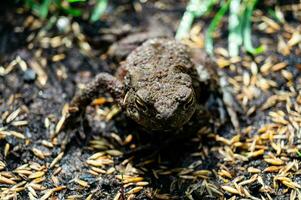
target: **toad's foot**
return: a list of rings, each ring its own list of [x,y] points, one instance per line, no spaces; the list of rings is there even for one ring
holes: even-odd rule
[[[124,88],[122,82],[115,77],[107,73],[100,73],[88,84],[86,86],[79,94],[75,95],[67,109],[63,111],[63,115],[56,129],[55,133],[56,135],[62,131],[68,129],[73,128],[77,121],[82,121],[78,119],[84,115],[86,107],[96,98],[100,95],[101,92],[106,92],[110,93],[114,100],[118,102],[118,103],[122,102],[124,90],[122,89]]]

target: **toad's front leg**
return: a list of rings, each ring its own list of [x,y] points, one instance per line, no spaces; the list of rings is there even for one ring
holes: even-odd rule
[[[124,95],[124,87],[122,82],[115,77],[110,74],[106,73],[100,73],[88,84],[85,87],[80,93],[74,96],[70,104],[67,112],[65,118],[64,124],[61,128],[67,128],[71,126],[75,123],[78,118],[83,114],[86,108],[95,98],[99,97],[100,93],[105,92],[109,92],[116,102],[121,103]],[[62,129],[58,130],[56,131],[60,132]]]

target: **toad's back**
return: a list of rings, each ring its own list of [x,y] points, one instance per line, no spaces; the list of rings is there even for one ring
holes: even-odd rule
[[[160,38],[162,39],[153,39],[146,42],[131,53],[127,58],[125,66],[128,72],[127,76],[128,80],[126,84],[138,91],[142,87],[150,87],[156,83],[169,83],[178,82],[181,77],[176,75],[189,69],[194,66],[190,60],[190,56],[188,48],[184,45],[174,40]]]

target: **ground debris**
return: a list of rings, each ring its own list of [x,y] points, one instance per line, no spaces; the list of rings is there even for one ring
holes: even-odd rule
[[[237,119],[231,120],[240,123],[240,129],[233,129],[228,122],[221,128],[207,124],[191,137],[170,142],[160,135],[149,136],[126,119],[111,97],[104,95],[95,100],[86,111],[87,122],[80,121],[76,124],[77,130],[72,135],[70,145],[62,150],[61,145],[66,133],[60,133],[66,119],[67,102],[73,95],[74,87],[80,87],[91,79],[95,72],[102,71],[114,72],[119,64],[107,54],[108,48],[125,34],[130,34],[131,30],[120,33],[120,19],[130,19],[129,15],[138,20],[137,13],[145,4],[135,1],[135,12],[126,7],[120,6],[117,12],[107,17],[113,28],[92,29],[88,23],[69,19],[65,30],[58,33],[54,26],[47,31],[45,21],[39,19],[19,8],[18,14],[14,12],[0,14],[8,22],[22,30],[25,38],[15,38],[26,44],[1,55],[0,75],[0,199],[112,199],[116,200],[133,199],[283,199],[301,199],[300,161],[301,93],[300,62],[301,28],[300,23],[278,21],[258,11],[254,18],[253,28],[257,31],[253,38],[264,45],[267,51],[260,55],[251,56],[242,51],[240,56],[230,58],[223,37],[218,41],[214,51],[219,69],[225,73],[225,81],[229,86],[235,99],[241,108]],[[183,42],[193,48],[204,48],[205,22],[199,22],[194,25],[189,36]],[[163,14],[168,5],[159,0],[156,5]],[[278,7],[287,13],[290,9],[300,10],[298,5]],[[165,21],[175,22],[180,19],[167,14]],[[102,47],[92,41],[106,42]],[[91,130],[86,128],[85,123],[90,124]],[[138,28],[145,27],[142,21]],[[131,27],[130,23],[125,25]]]

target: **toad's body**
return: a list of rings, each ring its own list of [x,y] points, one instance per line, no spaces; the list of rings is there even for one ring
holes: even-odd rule
[[[170,129],[180,127],[188,121],[196,110],[196,97],[192,82],[192,78],[189,74],[193,66],[189,54],[187,47],[173,40],[161,39],[153,39],[145,43],[130,54],[126,60],[125,67],[127,71],[125,78],[125,84],[127,89],[123,104],[128,115],[140,124],[148,128],[155,129]]]
[[[191,56],[188,47],[171,39],[152,39],[145,42],[128,56],[116,77],[106,73],[100,73],[79,95],[75,96],[70,105],[70,115],[78,115],[79,111],[84,110],[86,106],[104,90],[110,93],[116,101],[125,111],[128,116],[141,125],[149,130],[173,130],[181,127],[189,121],[198,108],[208,97],[208,92],[212,86],[212,82],[214,78],[210,77],[208,71],[209,64],[202,59],[197,68],[191,60]]]

